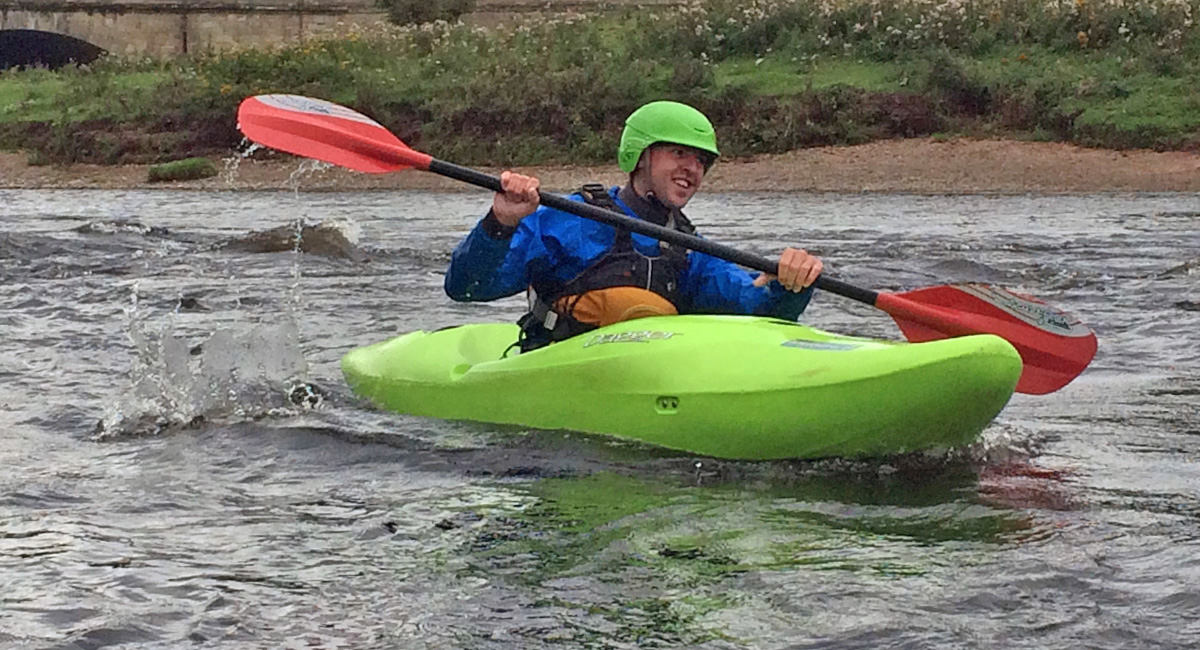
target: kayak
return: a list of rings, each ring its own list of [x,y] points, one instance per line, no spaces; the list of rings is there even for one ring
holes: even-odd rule
[[[513,345],[519,332],[516,324],[469,324],[432,331],[417,331],[350,351],[342,359],[343,374],[354,393],[381,408],[403,414],[603,434],[705,456],[736,459],[764,459],[877,456],[958,447],[974,442],[1010,399],[1023,367],[1017,351],[1001,337],[983,334],[918,343],[905,343],[837,335],[793,322],[764,317],[689,315],[644,318],[614,324],[528,353],[518,353]]]

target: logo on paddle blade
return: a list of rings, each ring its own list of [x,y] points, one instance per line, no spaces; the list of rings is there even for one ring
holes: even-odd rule
[[[612,343],[643,343],[658,340],[666,340],[678,335],[677,333],[664,331],[630,331],[618,333],[594,335],[583,344],[585,348],[597,345]]]
[[[265,105],[284,110],[312,114],[322,115],[351,120],[384,128],[379,124],[362,114],[340,105],[323,100],[299,95],[282,94],[258,95],[256,99]]]
[[[988,285],[980,284],[955,285],[961,291],[982,300],[1027,323],[1044,330],[1067,337],[1086,337],[1092,334],[1091,330],[1078,319],[1033,297]]]

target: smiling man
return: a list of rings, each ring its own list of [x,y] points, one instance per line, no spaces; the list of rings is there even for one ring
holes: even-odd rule
[[[445,280],[445,292],[456,301],[488,301],[529,289],[530,311],[522,319],[521,350],[526,351],[609,324],[645,316],[687,313],[768,315],[795,321],[811,299],[810,285],[822,272],[822,261],[798,248],[786,248],[781,255],[777,275],[754,275],[730,262],[539,205],[539,179],[507,171],[501,175],[503,191],[495,194],[491,210],[455,249]],[[586,186],[571,197],[692,235],[696,232],[682,210],[695,194],[719,154],[713,125],[700,111],[678,102],[656,101],[637,109],[626,121],[618,151],[618,166],[630,175],[625,187]]]

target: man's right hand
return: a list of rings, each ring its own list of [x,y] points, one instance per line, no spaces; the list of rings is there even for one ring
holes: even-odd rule
[[[811,285],[823,271],[823,261],[804,250],[789,247],[784,250],[778,263],[778,274],[761,274],[754,281],[754,286],[759,287],[766,286],[771,280],[778,280],[786,290],[799,293]]]
[[[505,171],[500,175],[503,191],[494,195],[492,210],[495,217],[501,224],[511,227],[516,227],[522,219],[535,211],[540,203],[539,190],[539,180],[535,177],[522,175],[509,171]]]

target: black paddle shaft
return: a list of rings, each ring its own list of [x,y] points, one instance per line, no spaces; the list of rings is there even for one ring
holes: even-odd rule
[[[773,274],[778,271],[778,263],[761,256],[655,224],[620,213],[551,193],[539,192],[541,204],[577,216],[634,232],[692,250],[715,256],[751,269]],[[434,173],[498,192],[502,191],[501,178],[433,158],[427,169]],[[814,287],[874,306],[878,296],[877,292],[860,288],[821,274],[814,283]]]

